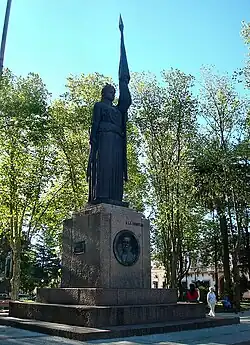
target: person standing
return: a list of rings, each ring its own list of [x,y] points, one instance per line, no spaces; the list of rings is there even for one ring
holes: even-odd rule
[[[210,309],[210,311],[208,315],[214,317],[215,317],[215,310],[216,300],[216,296],[213,288],[211,287],[210,286],[209,291],[207,295],[207,302]]]
[[[194,284],[190,284],[190,288],[187,292],[187,301],[189,302],[196,303],[198,300],[198,293],[196,289]]]

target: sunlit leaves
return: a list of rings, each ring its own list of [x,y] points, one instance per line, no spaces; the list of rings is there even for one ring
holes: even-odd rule
[[[249,89],[250,85],[250,55],[249,51],[250,47],[250,23],[244,22],[242,24],[242,29],[241,33],[246,45],[247,45],[248,49],[248,54],[245,68],[244,68],[246,84]]]
[[[186,238],[191,234],[187,229],[192,219],[193,193],[192,180],[189,164],[189,155],[196,133],[196,127],[197,103],[191,92],[193,77],[185,74],[178,70],[162,71],[162,81],[158,81],[154,75],[142,73],[134,76],[133,93],[133,102],[131,117],[139,130],[144,154],[145,168],[150,188],[150,195],[148,195],[148,203],[154,211],[153,230],[154,247],[156,256],[165,266],[169,284],[171,279],[172,286],[176,286],[178,275],[182,275],[185,269],[182,267],[184,252],[189,251],[191,242]]]

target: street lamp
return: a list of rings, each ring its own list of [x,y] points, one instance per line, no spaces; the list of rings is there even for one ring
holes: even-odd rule
[[[4,23],[2,35],[1,45],[0,52],[0,77],[1,77],[3,69],[3,65],[5,49],[7,35],[9,19],[10,15],[10,12],[12,0],[7,0],[6,10],[5,15]]]

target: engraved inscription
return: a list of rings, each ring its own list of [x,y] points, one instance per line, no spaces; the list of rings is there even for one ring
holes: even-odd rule
[[[126,225],[131,225],[136,226],[143,227],[143,224],[141,223],[134,222],[130,221],[126,221]]]

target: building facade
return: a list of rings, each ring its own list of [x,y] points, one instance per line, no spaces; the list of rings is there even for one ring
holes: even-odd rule
[[[199,282],[203,285],[209,287],[215,287],[215,275],[213,267],[199,267],[195,268],[191,267],[187,275],[182,279],[182,283],[184,288],[188,288],[191,283]],[[151,267],[151,284],[152,288],[167,288],[166,284],[165,271],[164,267],[158,266],[153,263]],[[219,284],[218,288],[218,292],[223,291],[224,277],[223,270],[219,270],[218,273]]]

